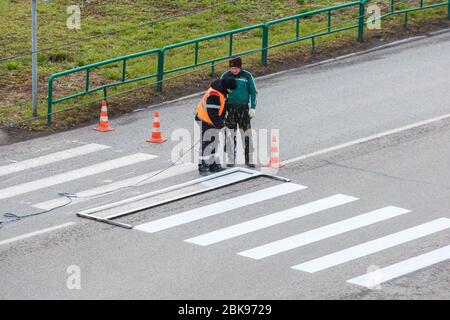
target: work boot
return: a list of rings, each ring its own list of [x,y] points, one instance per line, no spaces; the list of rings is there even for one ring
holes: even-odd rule
[[[209,174],[209,169],[208,165],[204,164],[199,164],[198,166],[199,174],[203,176],[205,176]]]
[[[235,165],[235,161],[233,160],[228,159],[226,166],[230,168],[234,167]]]
[[[209,166],[209,171],[215,173],[215,172],[219,172],[224,170],[220,164],[215,163]]]
[[[246,154],[245,157],[245,165],[248,167],[254,169],[252,168],[256,168],[256,165],[252,162],[251,162],[249,158],[250,158],[249,155]]]

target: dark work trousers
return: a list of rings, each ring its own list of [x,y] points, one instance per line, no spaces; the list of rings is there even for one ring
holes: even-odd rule
[[[237,131],[241,130],[240,135],[241,133],[242,145],[244,146],[245,156],[246,161],[251,160],[251,156],[253,153],[253,145],[251,137],[251,123],[249,113],[249,108],[247,104],[243,106],[227,106],[225,117],[225,123],[227,130],[225,142],[225,150],[227,154],[227,162],[235,164],[236,158],[236,139]]]
[[[203,121],[196,121],[200,125],[201,131],[201,142],[202,144],[200,149],[199,160],[199,165],[207,165],[209,166],[215,163],[220,165],[220,158],[218,153],[218,149],[219,139],[220,130]]]

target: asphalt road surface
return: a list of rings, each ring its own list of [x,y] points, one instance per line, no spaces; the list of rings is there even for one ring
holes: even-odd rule
[[[0,231],[0,298],[110,299],[114,298],[185,299],[450,299],[450,78],[450,32],[405,44],[308,68],[293,70],[256,80],[259,91],[257,113],[253,123],[258,132],[260,148],[270,140],[270,130],[279,129],[280,155],[286,165],[276,173],[292,180],[285,183],[261,177],[124,217],[120,221],[134,225],[131,230],[77,217],[77,212],[143,194],[197,178],[195,159],[190,154],[184,158],[185,163],[173,167],[153,179],[145,180],[155,172],[171,165],[173,148],[180,145],[174,139],[182,133],[189,135],[188,146],[195,142],[193,110],[199,98],[193,97],[159,107],[162,132],[170,140],[162,145],[147,144],[154,109],[147,109],[110,121],[116,131],[100,134],[87,127],[0,148],[0,212],[25,215],[63,206],[45,214],[4,224]],[[267,161],[268,153],[259,152],[258,165]],[[71,202],[57,193],[78,194]],[[3,222],[12,218],[0,217]]]

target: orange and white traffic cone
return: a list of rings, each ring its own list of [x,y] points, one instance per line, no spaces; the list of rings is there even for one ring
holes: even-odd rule
[[[149,140],[145,140],[148,142],[153,143],[162,143],[166,141],[167,139],[162,136],[161,131],[159,119],[159,113],[157,112],[155,112],[154,117],[153,127],[153,131],[151,132],[151,136]]]
[[[114,130],[114,129],[110,127],[109,123],[108,116],[106,101],[104,99],[102,102],[102,106],[100,116],[99,126],[96,128],[94,130],[102,132],[106,132]]]
[[[279,143],[277,137],[278,136],[272,136],[271,154],[269,163],[263,166],[264,167],[279,168],[284,167],[284,164],[280,163],[279,156]]]

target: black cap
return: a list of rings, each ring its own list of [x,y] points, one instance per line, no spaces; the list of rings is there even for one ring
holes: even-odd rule
[[[236,89],[237,85],[236,79],[233,77],[228,77],[222,80],[222,85],[224,89],[228,89],[232,90]]]
[[[239,57],[238,57],[231,59],[229,62],[229,66],[232,67],[236,67],[241,68],[242,66],[242,59]]]

